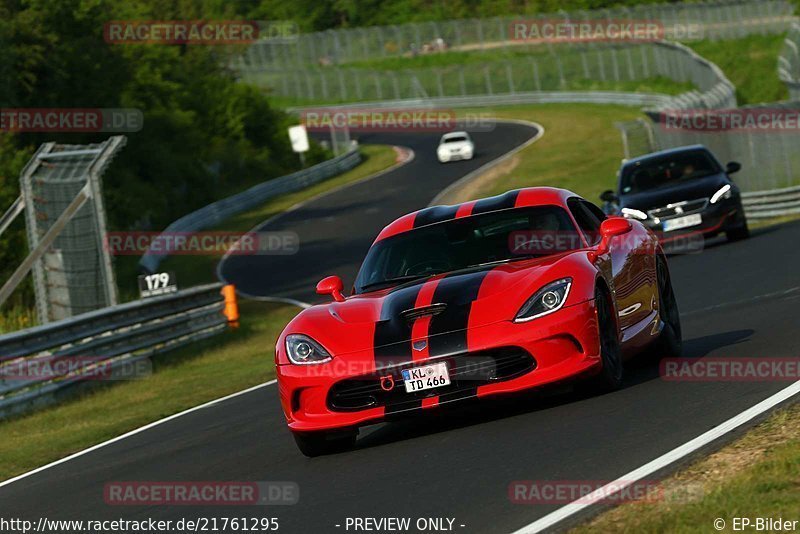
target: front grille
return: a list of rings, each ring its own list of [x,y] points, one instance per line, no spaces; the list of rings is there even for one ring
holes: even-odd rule
[[[327,401],[330,409],[336,411],[352,411],[383,406],[397,410],[416,407],[421,399],[438,395],[442,402],[470,393],[478,386],[514,378],[532,370],[536,365],[534,358],[526,351],[518,347],[505,347],[486,351],[474,352],[430,359],[423,362],[416,362],[394,367],[374,374],[342,380],[333,385],[329,392]],[[406,393],[401,371],[407,368],[447,361],[451,384],[447,386],[411,393]],[[382,390],[380,383],[381,378],[391,374],[394,381],[394,388],[390,391]]]
[[[703,198],[670,204],[664,207],[658,208],[648,211],[648,215],[653,218],[662,219],[686,215],[702,211],[709,205],[709,198]]]

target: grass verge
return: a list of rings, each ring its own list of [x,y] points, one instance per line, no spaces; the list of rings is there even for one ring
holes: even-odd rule
[[[616,174],[622,158],[623,150],[620,133],[614,126],[615,122],[635,119],[643,116],[638,109],[624,106],[587,104],[548,104],[505,107],[493,109],[492,114],[498,118],[531,120],[541,124],[545,129],[545,134],[540,140],[517,153],[508,161],[475,182],[469,189],[465,189],[466,197],[458,200],[467,200],[501,193],[511,189],[540,185],[548,185],[569,189],[595,202],[603,190],[613,188]]]
[[[796,404],[778,412],[733,443],[680,471],[663,482],[664,493],[686,497],[673,499],[655,499],[625,503],[572,530],[576,533],[627,532],[715,532],[714,521],[719,517],[727,524],[722,531],[733,532],[733,517],[766,518],[800,519],[800,501],[798,497],[798,482],[800,478],[800,405]]]
[[[785,35],[755,35],[733,40],[703,41],[687,44],[703,57],[717,64],[735,86],[738,104],[743,105],[783,100],[788,98],[788,89],[779,79],[776,71],[778,58]]]

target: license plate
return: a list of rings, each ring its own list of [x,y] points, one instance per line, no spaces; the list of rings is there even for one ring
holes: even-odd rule
[[[690,227],[701,224],[702,218],[700,214],[694,214],[690,215],[667,220],[663,222],[664,231],[670,231]]]
[[[406,392],[410,393],[430,389],[451,384],[447,365],[444,361],[434,364],[401,370],[404,381]]]

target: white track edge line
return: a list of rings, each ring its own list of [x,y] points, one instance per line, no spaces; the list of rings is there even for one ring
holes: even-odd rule
[[[592,500],[602,502],[602,498],[611,495],[687,456],[769,410],[800,392],[800,381],[797,381],[762,401],[704,433],[655,459],[596,490],[592,493],[566,505],[513,532],[513,534],[531,534],[538,533],[597,503]]]
[[[155,427],[193,412],[210,407],[218,403],[246,394],[276,383],[275,379],[263,383],[204,403],[147,424],[118,436],[87,448],[60,459],[34,469],[1,482],[0,483],[0,488],[6,486],[35,474],[56,466],[117,442]]]

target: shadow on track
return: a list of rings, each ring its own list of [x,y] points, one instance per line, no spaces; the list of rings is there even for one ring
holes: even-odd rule
[[[579,381],[571,383],[549,386],[537,390],[483,399],[472,399],[449,406],[442,406],[430,413],[416,413],[406,418],[364,429],[357,444],[358,450],[491,422],[588,400],[598,396],[585,389]],[[734,330],[700,337],[684,341],[684,357],[701,359],[717,349],[745,342],[752,336],[754,330]],[[659,378],[659,360],[643,354],[627,363],[623,390]],[[604,395],[614,395],[613,391]]]

